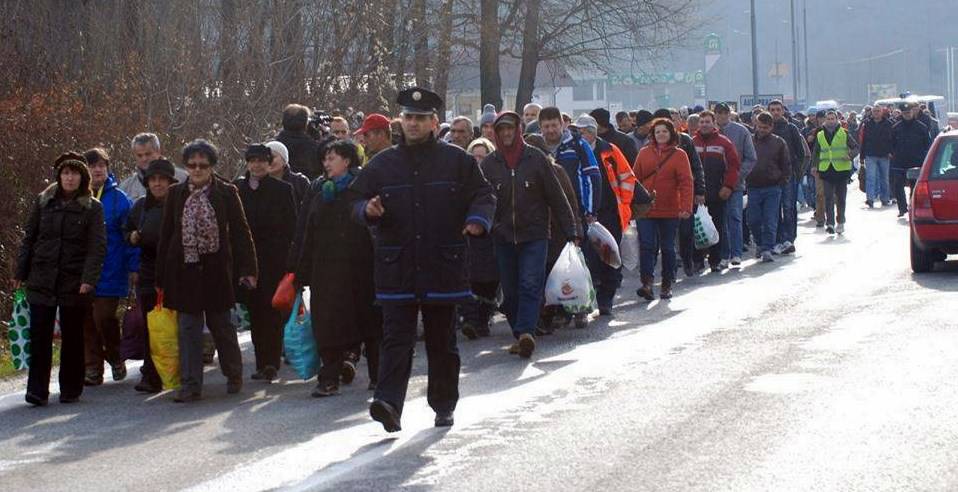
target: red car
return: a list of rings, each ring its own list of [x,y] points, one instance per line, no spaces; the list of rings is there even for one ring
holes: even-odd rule
[[[939,135],[934,141],[922,167],[908,170],[908,179],[915,181],[910,212],[910,257],[912,269],[916,274],[931,271],[936,261],[944,261],[948,254],[958,254],[958,130]]]

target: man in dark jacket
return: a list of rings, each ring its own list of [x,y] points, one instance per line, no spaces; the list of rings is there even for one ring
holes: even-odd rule
[[[611,117],[609,111],[603,108],[597,108],[588,114],[595,119],[598,125],[598,136],[603,140],[616,146],[625,156],[630,165],[634,165],[638,152],[635,142],[626,134],[614,128],[610,122]]]
[[[794,243],[797,238],[797,222],[798,218],[797,203],[798,185],[806,171],[805,165],[808,148],[799,128],[786,118],[786,108],[780,100],[773,100],[768,106],[769,112],[774,120],[773,133],[785,140],[788,146],[791,168],[787,182],[782,185],[780,221],[778,225],[776,241],[773,250],[774,254],[791,254],[796,251]]]
[[[866,204],[872,208],[876,199],[880,199],[883,207],[891,205],[891,195],[889,182],[890,162],[893,149],[893,125],[886,117],[883,109],[877,106],[871,112],[869,117],[864,123],[861,134],[861,152],[864,161],[866,176]]]
[[[535,348],[534,335],[547,273],[546,268],[550,232],[549,227],[549,214],[556,214],[563,230],[551,232],[573,240],[576,233],[571,208],[546,156],[536,148],[526,145],[521,136],[521,120],[518,114],[504,111],[495,121],[496,151],[486,157],[481,166],[484,174],[495,190],[498,205],[493,226],[496,254],[504,297],[503,308],[517,342],[510,350],[524,358],[530,358]]]
[[[276,135],[275,139],[287,147],[289,155],[288,163],[294,172],[302,173],[312,180],[322,173],[322,158],[319,153],[319,143],[308,135],[306,131],[310,116],[310,108],[297,104],[290,104],[284,109],[282,121],[283,129]]]
[[[908,169],[922,165],[931,144],[931,140],[927,126],[915,118],[916,106],[912,103],[906,103],[900,106],[902,112],[900,121],[894,125],[892,135],[892,157],[890,174],[892,190],[897,200],[899,211],[898,217],[904,216],[908,210],[907,196],[905,192],[906,174]]]
[[[370,408],[371,417],[382,424],[387,432],[398,431],[412,364],[412,355],[416,340],[418,315],[422,314],[429,367],[428,403],[436,412],[436,426],[451,426],[458,397],[459,359],[454,325],[456,305],[472,298],[465,272],[465,235],[478,236],[490,232],[495,206],[493,190],[471,157],[459,147],[435,140],[434,132],[438,124],[436,112],[443,102],[438,95],[425,89],[414,87],[400,92],[397,103],[402,107],[403,143],[380,152],[366,165],[351,187],[363,197],[354,206],[355,218],[375,228],[375,277],[377,302],[383,306],[384,326],[379,383]]]
[[[757,256],[764,262],[773,262],[772,251],[775,244],[777,227],[779,227],[781,206],[779,202],[782,196],[782,186],[790,180],[793,171],[790,165],[790,150],[785,140],[774,133],[774,120],[771,114],[763,112],[754,117],[756,132],[754,141],[757,157],[756,165],[747,178],[749,197],[748,215],[749,227],[755,238]]]

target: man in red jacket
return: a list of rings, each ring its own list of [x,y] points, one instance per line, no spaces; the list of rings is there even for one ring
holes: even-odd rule
[[[737,185],[740,168],[740,159],[734,144],[717,130],[715,115],[710,111],[703,111],[699,116],[699,129],[692,141],[701,160],[704,169],[706,189],[706,205],[720,236],[720,242],[708,249],[709,262],[712,272],[719,272],[728,268],[727,260],[721,257],[722,246],[728,241],[728,233],[725,220],[726,214],[726,202]],[[696,250],[696,263],[701,265],[705,250]]]

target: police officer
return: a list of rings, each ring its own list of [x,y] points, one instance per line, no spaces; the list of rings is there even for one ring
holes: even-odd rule
[[[370,407],[370,415],[389,432],[398,432],[412,364],[413,349],[416,342],[418,314],[422,314],[428,363],[428,403],[436,413],[435,426],[451,427],[458,398],[459,359],[454,325],[455,305],[473,298],[464,269],[466,235],[480,236],[489,232],[495,209],[495,198],[492,189],[471,157],[460,148],[435,139],[438,120],[436,113],[443,103],[438,95],[426,89],[414,87],[400,92],[397,103],[401,106],[404,137],[399,145],[380,151],[363,169],[352,186],[363,198],[354,205],[354,218],[375,229],[375,278],[377,303],[383,307],[384,328],[378,386]]]

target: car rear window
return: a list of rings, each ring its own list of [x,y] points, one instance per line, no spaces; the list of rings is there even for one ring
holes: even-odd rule
[[[941,179],[945,180],[958,179],[958,139],[949,139],[941,143],[933,166],[929,173],[929,180]]]

